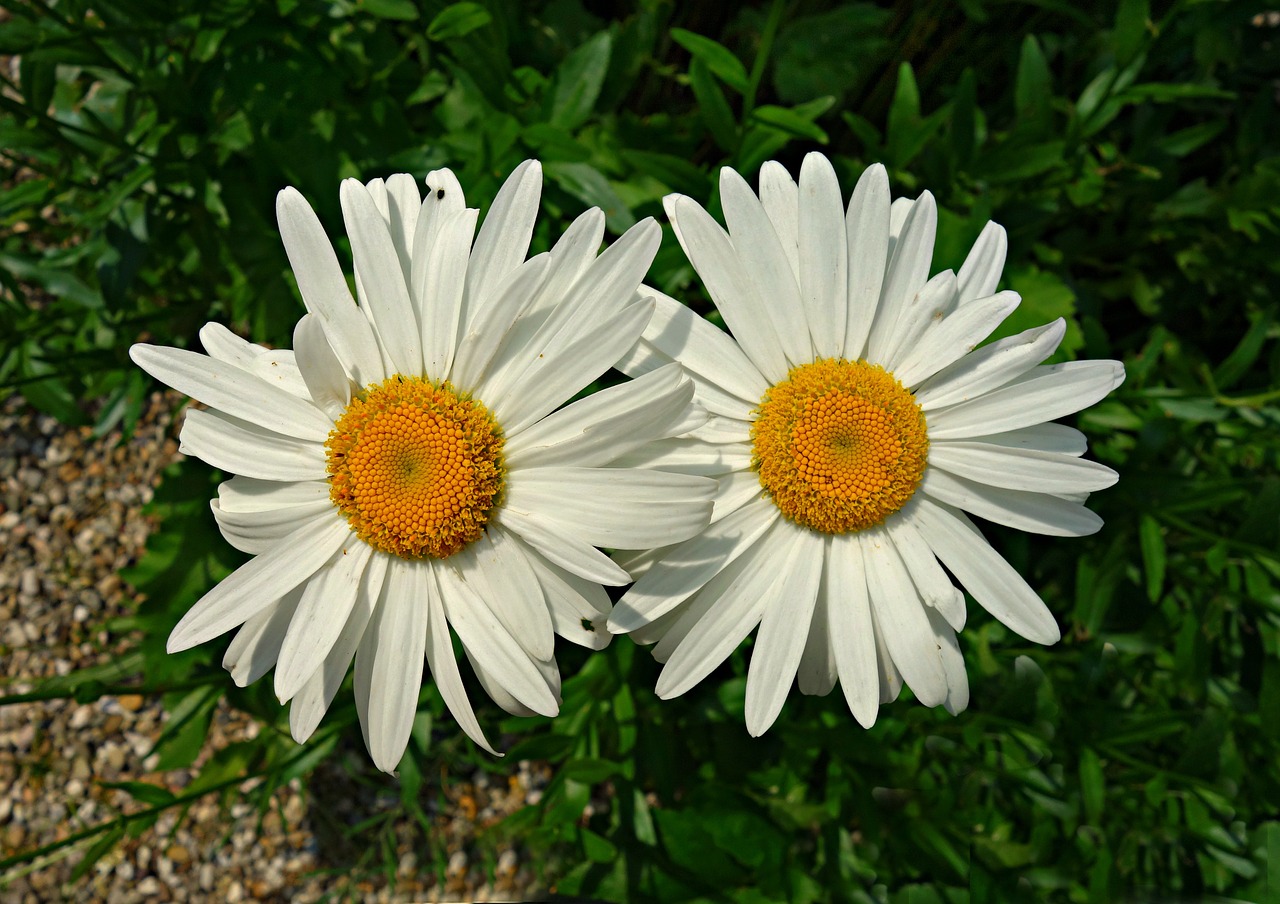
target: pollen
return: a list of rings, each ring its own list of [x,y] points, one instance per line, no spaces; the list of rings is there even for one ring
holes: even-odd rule
[[[914,396],[885,369],[863,361],[821,359],[794,368],[763,395],[752,427],[753,465],[767,494],[789,520],[815,530],[833,534],[868,529],[908,503],[922,479],[927,462],[928,440],[924,415]]]
[[[447,382],[437,385],[418,378],[396,376],[370,386],[350,403],[325,442],[332,500],[360,538],[375,548],[405,558],[446,558],[482,536],[490,513],[500,499],[503,486],[502,433],[487,409],[480,401],[463,397]]]

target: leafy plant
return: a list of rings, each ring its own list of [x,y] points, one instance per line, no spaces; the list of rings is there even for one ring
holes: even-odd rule
[[[1280,420],[1277,232],[1280,227],[1280,119],[1275,112],[1278,24],[1248,3],[899,3],[775,2],[742,6],[637,0],[610,22],[579,0],[447,4],[425,0],[176,3],[12,0],[0,29],[0,51],[19,60],[0,93],[0,384],[69,424],[134,422],[149,386],[124,353],[139,338],[183,346],[209,318],[273,344],[286,344],[299,309],[271,216],[274,192],[294,184],[336,225],[338,180],[450,166],[482,207],[519,159],[541,157],[547,177],[539,251],[585,206],[600,205],[616,235],[676,190],[713,203],[720,165],[752,173],[775,156],[795,170],[803,152],[823,146],[847,187],[868,162],[885,162],[898,192],[932,191],[940,203],[935,268],[955,267],[988,218],[1009,230],[1008,284],[1025,298],[1005,333],[1062,315],[1069,328],[1060,356],[1123,357],[1129,378],[1116,397],[1080,417],[1096,457],[1121,471],[1120,485],[1091,501],[1108,523],[1096,538],[1048,542],[991,528],[994,542],[1043,594],[1065,628],[1061,645],[1035,649],[979,615],[961,636],[974,693],[970,710],[955,718],[897,703],[867,732],[855,726],[839,697],[792,699],[767,737],[750,741],[742,726],[744,656],[681,699],[658,703],[651,658],[622,638],[600,655],[566,651],[564,705],[557,720],[505,719],[509,757],[495,762],[465,743],[430,686],[400,779],[361,776],[400,802],[380,823],[344,829],[369,853],[394,819],[429,827],[422,805],[441,763],[505,772],[518,759],[548,760],[557,771],[543,798],[488,833],[537,853],[547,888],[612,901],[1061,901],[1262,899],[1280,883],[1280,495],[1276,438]],[[170,475],[154,510],[164,524],[128,580],[149,599],[114,631],[140,630],[138,650],[108,671],[70,674],[0,704],[68,696],[87,702],[122,685],[166,696],[171,726],[156,748],[166,766],[190,764],[219,698],[280,730],[284,718],[267,687],[231,688],[209,648],[168,658],[162,641],[182,610],[237,562],[206,514],[212,479],[204,466],[184,464]],[[124,786],[141,807],[57,843],[85,846],[77,875],[156,813],[262,774],[261,795],[322,763],[346,762],[338,739],[355,724],[349,694],[341,694],[314,741],[299,749],[277,729],[216,755],[181,797],[154,786]],[[680,249],[666,241],[649,281],[705,312]],[[12,871],[50,852],[42,848],[0,862]]]

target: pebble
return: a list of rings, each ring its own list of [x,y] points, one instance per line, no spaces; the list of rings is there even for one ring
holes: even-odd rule
[[[45,862],[29,874],[7,876],[0,901],[28,904],[65,900],[134,904],[153,901],[221,902],[290,900],[305,904],[330,898],[372,901],[491,899],[492,854],[477,845],[477,835],[540,795],[552,776],[546,764],[520,762],[517,780],[503,781],[482,770],[422,789],[433,828],[425,841],[417,819],[395,811],[396,869],[390,878],[374,865],[353,875],[347,853],[330,860],[310,813],[321,807],[329,834],[399,809],[399,784],[373,769],[357,734],[344,753],[321,764],[305,791],[298,779],[276,790],[263,819],[251,791],[263,781],[245,782],[239,800],[210,795],[180,813],[172,808],[136,837],[128,836],[74,884],[68,882],[85,849]],[[137,634],[116,636],[104,627],[110,620],[135,613],[134,593],[118,575],[141,555],[152,524],[141,506],[151,499],[162,470],[179,457],[170,421],[178,396],[156,393],[130,440],[115,432],[95,439],[87,428],[66,428],[25,408],[19,396],[0,401],[0,644],[0,677],[6,694],[29,693],[41,679],[109,661],[135,646]],[[256,737],[265,728],[224,703],[217,708],[207,742],[193,768],[159,774],[153,748],[167,717],[159,697],[128,694],[85,701],[55,700],[0,708],[0,860],[146,806],[109,783],[143,781],[179,792],[215,750]],[[496,874],[505,900],[526,899],[536,877],[519,850],[506,849],[498,858]],[[444,850],[449,868],[444,886],[436,884],[435,859],[419,859],[415,851]]]

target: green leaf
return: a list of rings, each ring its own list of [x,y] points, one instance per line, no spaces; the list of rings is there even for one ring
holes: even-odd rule
[[[378,18],[400,21],[416,21],[419,17],[419,11],[416,4],[410,0],[358,0],[360,9]]]
[[[611,842],[602,836],[582,826],[579,830],[579,838],[583,848],[583,852],[587,859],[596,863],[612,863],[618,856],[618,848]]]
[[[985,178],[992,182],[1005,183],[1018,182],[1040,176],[1064,165],[1065,141],[1055,140],[1043,143],[1027,145],[1020,142],[1010,141],[996,147],[987,153],[979,156],[978,163]]]
[[[1015,131],[1028,138],[1039,139],[1049,135],[1051,128],[1052,81],[1049,68],[1038,41],[1034,35],[1027,35],[1023,40],[1016,74],[1014,95],[1016,116]]]
[[[616,234],[622,234],[636,222],[635,217],[604,176],[594,167],[586,163],[568,163],[552,162],[545,165],[545,173],[564,190],[590,206],[599,206],[605,215],[607,228]]]
[[[737,125],[735,117],[721,88],[712,77],[708,68],[702,60],[694,58],[690,65],[689,74],[690,83],[697,101],[701,117],[716,144],[724,151],[731,152],[736,148],[738,142]]]
[[[672,38],[689,52],[693,57],[702,61],[712,73],[718,77],[727,85],[740,94],[745,94],[748,87],[748,75],[745,67],[730,50],[714,40],[680,28],[673,28],[670,33]]]
[[[196,758],[204,743],[216,704],[221,695],[221,689],[215,685],[194,689],[182,695],[166,695],[166,704],[170,717],[151,751],[160,755],[155,769],[162,771],[189,766]]]
[[[592,155],[591,149],[577,140],[570,132],[548,123],[533,123],[522,130],[521,139],[538,153],[540,159],[545,163],[554,161],[581,162],[588,160]]]
[[[916,158],[944,122],[942,109],[927,118],[922,116],[919,89],[910,63],[904,62],[899,66],[896,90],[888,114],[885,147],[887,160],[895,167],[905,168]]]
[[[1146,576],[1146,591],[1149,599],[1154,602],[1160,599],[1166,567],[1166,553],[1163,531],[1159,523],[1149,515],[1143,515],[1140,521],[1139,533],[1140,545]]]
[[[460,38],[489,24],[492,20],[492,15],[483,5],[473,2],[460,2],[449,5],[434,17],[428,26],[427,35],[430,40],[442,41]]]
[[[100,782],[101,787],[124,791],[136,800],[149,806],[166,806],[175,799],[175,795],[167,789],[160,786],[144,782],[134,781],[123,781],[121,782]]]
[[[754,120],[794,136],[811,140],[824,145],[829,141],[827,133],[813,122],[812,119],[792,109],[770,105],[761,105],[753,110],[751,115]],[[826,103],[827,108],[834,103],[834,98],[829,97],[818,100]]]
[[[110,852],[123,837],[125,832],[125,824],[121,821],[114,824],[92,845],[85,852],[84,856],[71,872],[68,878],[68,884],[78,883],[106,854]]]
[[[1156,142],[1156,147],[1174,157],[1183,157],[1202,147],[1222,133],[1228,124],[1225,120],[1214,120],[1187,127],[1164,136]]]
[[[1146,41],[1149,13],[1149,0],[1121,0],[1118,6],[1112,37],[1116,58],[1122,64],[1129,63],[1141,50]]]
[[[769,59],[773,84],[781,101],[792,104],[817,96],[832,95],[843,101],[878,74],[886,54],[892,44],[890,27],[891,11],[872,3],[843,1],[827,11],[805,16],[808,5],[796,5],[789,9]]]
[[[961,167],[968,167],[973,159],[978,140],[977,128],[978,112],[976,96],[977,80],[973,68],[966,68],[962,74],[951,107],[950,131],[951,149],[956,162]]]
[[[32,112],[43,115],[47,113],[57,84],[57,72],[55,63],[38,60],[28,55],[21,58],[19,62],[19,84],[28,107]]]
[[[669,189],[696,197],[708,192],[709,180],[705,172],[685,158],[670,154],[628,149],[621,152],[622,159],[636,171],[657,179]]]
[[[608,71],[613,39],[608,31],[601,31],[570,53],[557,69],[549,123],[563,129],[572,130],[583,124],[591,115]]]
[[[1219,389],[1228,389],[1240,381],[1252,370],[1253,362],[1257,361],[1275,318],[1276,310],[1274,306],[1260,311],[1253,311],[1249,316],[1249,326],[1240,341],[1222,363],[1213,370],[1213,381]]]
[[[584,758],[571,760],[565,763],[562,769],[562,773],[566,778],[589,784],[597,784],[621,773],[621,766],[617,763],[608,760]]]
[[[1067,321],[1067,331],[1057,353],[1068,358],[1083,345],[1083,337],[1075,315],[1076,305],[1075,293],[1056,275],[1033,266],[1013,267],[1006,274],[1009,287],[1021,295],[1022,301],[1018,308],[997,328],[990,338],[992,340],[1015,334],[1062,316]]]
[[[1119,96],[1127,103],[1134,103],[1144,101],[1153,101],[1157,103],[1196,99],[1235,100],[1238,96],[1236,92],[1211,86],[1188,83],[1144,83],[1126,88]]]
[[[1080,753],[1079,774],[1083,806],[1087,823],[1096,826],[1101,825],[1101,817],[1106,797],[1105,778],[1100,760],[1095,751],[1090,748],[1084,748]]]

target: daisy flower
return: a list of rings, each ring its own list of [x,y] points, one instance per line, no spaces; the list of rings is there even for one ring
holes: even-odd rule
[[[282,237],[308,314],[296,325],[293,351],[267,350],[211,322],[199,334],[207,353],[138,344],[130,355],[148,373],[209,407],[186,412],[181,449],[236,476],[222,484],[211,508],[226,540],[254,557],[205,595],[178,623],[168,641],[169,652],[190,648],[239,627],[222,663],[241,687],[275,667],[274,691],[290,704],[290,729],[300,743],[311,735],[336,694],[354,656],[354,693],[365,741],[377,767],[391,772],[406,749],[426,664],[448,708],[471,739],[493,753],[474,715],[455,659],[451,626],[485,691],[509,713],[555,715],[561,698],[553,635],[597,650],[607,644],[608,585],[625,584],[630,576],[595,546],[642,548],[697,534],[709,521],[713,481],[612,464],[640,444],[683,432],[706,418],[689,405],[694,387],[673,365],[560,408],[632,347],[652,316],[655,302],[636,293],[661,239],[653,220],[640,222],[600,255],[604,215],[594,208],[577,219],[550,252],[526,259],[541,193],[541,166],[529,160],[510,175],[481,228],[449,169],[428,174],[424,198],[410,175],[341,184],[341,205],[354,259],[357,305],[325,231],[306,200],[292,187],[279,193],[277,211]]]
[[[712,524],[696,538],[625,560],[643,573],[614,609],[609,628],[655,646],[654,656],[665,664],[656,687],[660,698],[679,696],[701,681],[758,626],[747,679],[745,714],[748,731],[759,736],[774,722],[796,678],[803,694],[827,694],[838,680],[856,720],[871,727],[881,703],[895,699],[905,681],[920,702],[958,712],[968,704],[968,684],[956,636],[966,619],[964,589],[997,619],[1031,642],[1053,643],[1061,636],[1053,616],[1024,579],[988,544],[966,514],[1034,533],[1077,537],[1098,531],[1102,521],[1081,504],[1088,493],[1114,484],[1115,472],[1082,458],[1086,439],[1077,429],[1048,422],[1097,402],[1124,379],[1116,361],[1081,361],[1044,366],[1065,333],[1062,319],[974,350],[1020,302],[1016,292],[995,292],[1006,253],[1005,232],[988,223],[960,271],[929,276],[937,213],[931,195],[891,203],[886,171],[878,164],[864,172],[845,211],[834,169],[823,155],[809,154],[797,184],[777,162],[762,167],[758,197],[734,170],[721,170],[721,197],[728,233],[694,200],[675,194],[665,200],[676,235],[734,338],[660,294],[655,315],[620,369],[636,377],[679,361],[696,384],[695,401],[713,417],[684,436],[662,440],[627,456],[628,463],[714,477],[719,481]]]

